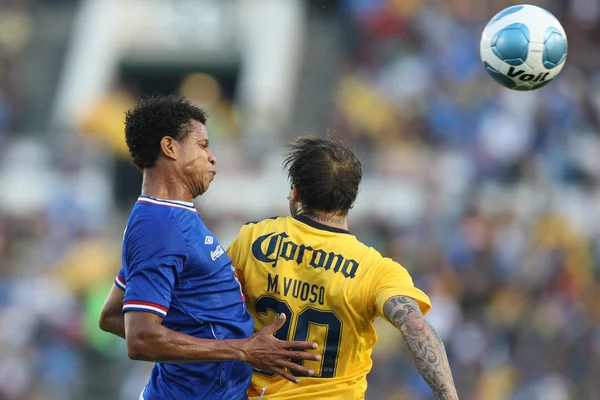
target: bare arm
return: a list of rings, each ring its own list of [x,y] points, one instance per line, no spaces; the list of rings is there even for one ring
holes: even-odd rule
[[[258,369],[273,372],[295,383],[300,380],[283,369],[287,368],[295,372],[310,376],[315,372],[291,362],[291,358],[298,359],[319,360],[320,356],[300,350],[316,348],[316,344],[305,342],[286,342],[277,340],[272,334],[286,322],[284,316],[247,339],[237,340],[222,340],[200,339],[171,330],[163,326],[161,317],[151,313],[130,311],[123,315],[122,306],[124,291],[115,285],[111,289],[103,307],[99,323],[101,329],[127,339],[128,354],[131,359],[160,362],[185,363],[208,361],[216,361],[239,360],[244,361]]]
[[[454,400],[458,398],[443,342],[436,332],[425,319],[416,301],[406,296],[397,296],[387,300],[384,306],[384,314],[401,332],[414,361],[416,368],[431,388],[437,400]]]
[[[204,339],[197,338],[168,329],[162,325],[163,318],[155,314],[145,312],[129,311],[124,316],[128,356],[134,360],[179,363],[205,361],[222,361],[241,360],[243,356],[240,346],[236,346],[236,341]]]
[[[99,323],[100,329],[113,334],[122,338],[125,338],[125,330],[124,319],[122,311],[122,305],[124,297],[124,290],[123,290],[115,285],[113,285],[106,299],[101,312]]]
[[[159,362],[179,363],[209,361],[220,361],[241,360],[258,369],[275,373],[297,384],[300,380],[289,373],[285,369],[307,376],[312,376],[314,371],[291,362],[292,358],[320,361],[320,356],[302,350],[317,348],[317,344],[309,342],[290,342],[277,340],[273,335],[285,322],[286,318],[283,314],[272,324],[260,330],[247,339],[218,340],[197,338],[171,330],[163,326],[161,316],[145,312],[130,311],[125,313],[125,328],[128,354],[131,359]]]

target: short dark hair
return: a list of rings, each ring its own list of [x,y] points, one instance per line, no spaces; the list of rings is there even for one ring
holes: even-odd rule
[[[323,211],[328,212],[336,212],[346,215],[353,206],[357,196],[362,176],[362,169],[360,161],[351,149],[338,138],[331,135],[320,137],[310,135],[297,138],[290,145],[283,163],[284,167],[288,172],[288,177],[291,183],[297,186],[301,200],[303,212]]]
[[[205,124],[208,117],[204,110],[194,105],[184,97],[174,96],[149,96],[139,101],[134,108],[126,112],[125,123],[125,137],[134,165],[141,170],[154,167],[161,150],[160,143],[163,137],[169,136],[178,141],[184,140],[189,134],[191,121],[195,120]]]

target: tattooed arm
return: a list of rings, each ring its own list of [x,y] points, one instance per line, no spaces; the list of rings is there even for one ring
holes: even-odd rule
[[[416,368],[431,388],[437,400],[453,400],[458,398],[443,342],[436,332],[425,319],[415,300],[405,296],[397,296],[387,300],[384,306],[384,314],[401,332],[414,361]]]

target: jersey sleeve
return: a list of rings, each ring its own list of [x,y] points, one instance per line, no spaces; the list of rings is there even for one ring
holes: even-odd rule
[[[126,280],[125,282],[123,267],[121,267],[118,272],[114,282],[116,286],[124,291],[125,291],[126,287]]]
[[[164,318],[169,310],[173,288],[177,283],[186,261],[187,255],[187,249],[180,230],[174,221],[153,220],[143,224],[138,224],[129,231],[124,247],[127,266],[123,268],[126,282],[123,306],[123,312],[132,311],[140,311],[154,313]]]
[[[399,264],[388,258],[384,258],[376,267],[376,278],[372,286],[370,298],[378,315],[385,318],[384,311],[384,304],[391,298],[397,296],[405,296],[414,299],[418,304],[424,316],[431,308],[430,298],[422,291],[414,286],[413,280],[406,269]]]

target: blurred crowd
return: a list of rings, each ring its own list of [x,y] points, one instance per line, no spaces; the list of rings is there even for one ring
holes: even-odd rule
[[[106,265],[119,265],[119,237],[106,226],[113,201],[110,179],[102,172],[106,158],[96,144],[77,132],[66,132],[51,136],[24,132],[26,118],[35,118],[24,111],[24,94],[20,85],[25,64],[24,56],[31,48],[36,32],[36,13],[41,2],[37,0],[1,0],[0,8],[0,321],[0,400],[85,399],[89,359],[103,352],[117,351],[114,343],[97,330],[97,318],[104,296],[112,283],[113,273]],[[66,3],[68,0],[54,0],[54,4]]]
[[[345,58],[332,99],[328,125],[357,148],[367,176],[377,176],[407,189],[397,200],[399,209],[419,200],[401,221],[367,213],[350,219],[350,230],[362,240],[403,264],[430,296],[434,307],[427,318],[445,340],[461,399],[567,400],[600,398],[600,285],[600,4],[595,0],[552,0],[533,2],[551,10],[561,21],[569,36],[569,57],[560,78],[537,93],[505,91],[487,76],[478,56],[480,31],[494,13],[514,3],[504,0],[342,0],[336,21],[343,26]],[[122,112],[133,103],[133,94],[118,88],[81,117],[77,128],[48,138],[7,136],[19,106],[18,87],[11,86],[11,68],[27,44],[28,35],[16,21],[0,25],[0,300],[0,400],[136,399],[152,365],[127,361],[122,341],[97,330],[98,313],[120,263],[120,239],[131,198],[118,195],[139,190],[130,180],[118,183],[123,174],[133,174],[122,140]],[[368,398],[387,400],[431,399],[430,390],[414,369],[397,330],[378,319],[379,342],[373,354],[375,365],[369,377]],[[206,104],[215,121],[224,166],[244,166],[244,146],[235,140],[244,133],[229,99],[222,99],[218,82],[199,73],[183,80],[179,91]],[[215,215],[207,208],[202,216],[217,235],[231,238],[243,222],[256,219],[257,215]],[[0,23],[14,15],[17,21],[27,21],[27,1],[0,1]]]
[[[15,127],[15,123],[21,116],[21,106],[23,95],[16,82],[22,54],[32,38],[33,34],[33,18],[27,0],[0,1],[0,145],[4,144],[5,134]]]
[[[415,183],[408,188],[424,202],[419,212],[402,226],[383,221],[352,221],[352,231],[406,266],[432,298],[433,310],[428,318],[446,343],[461,399],[600,399],[600,386],[596,378],[600,372],[600,280],[600,85],[600,3],[594,0],[533,2],[552,10],[569,34],[569,59],[560,77],[546,89],[533,93],[511,92],[501,88],[487,76],[479,60],[479,41],[482,28],[495,13],[512,4],[505,1],[371,1],[349,0],[341,7],[349,16],[346,28],[348,58],[335,95],[335,111],[329,124],[358,147],[369,171],[394,181]],[[432,398],[399,344],[399,335],[383,323],[369,387],[371,398],[421,399]]]

